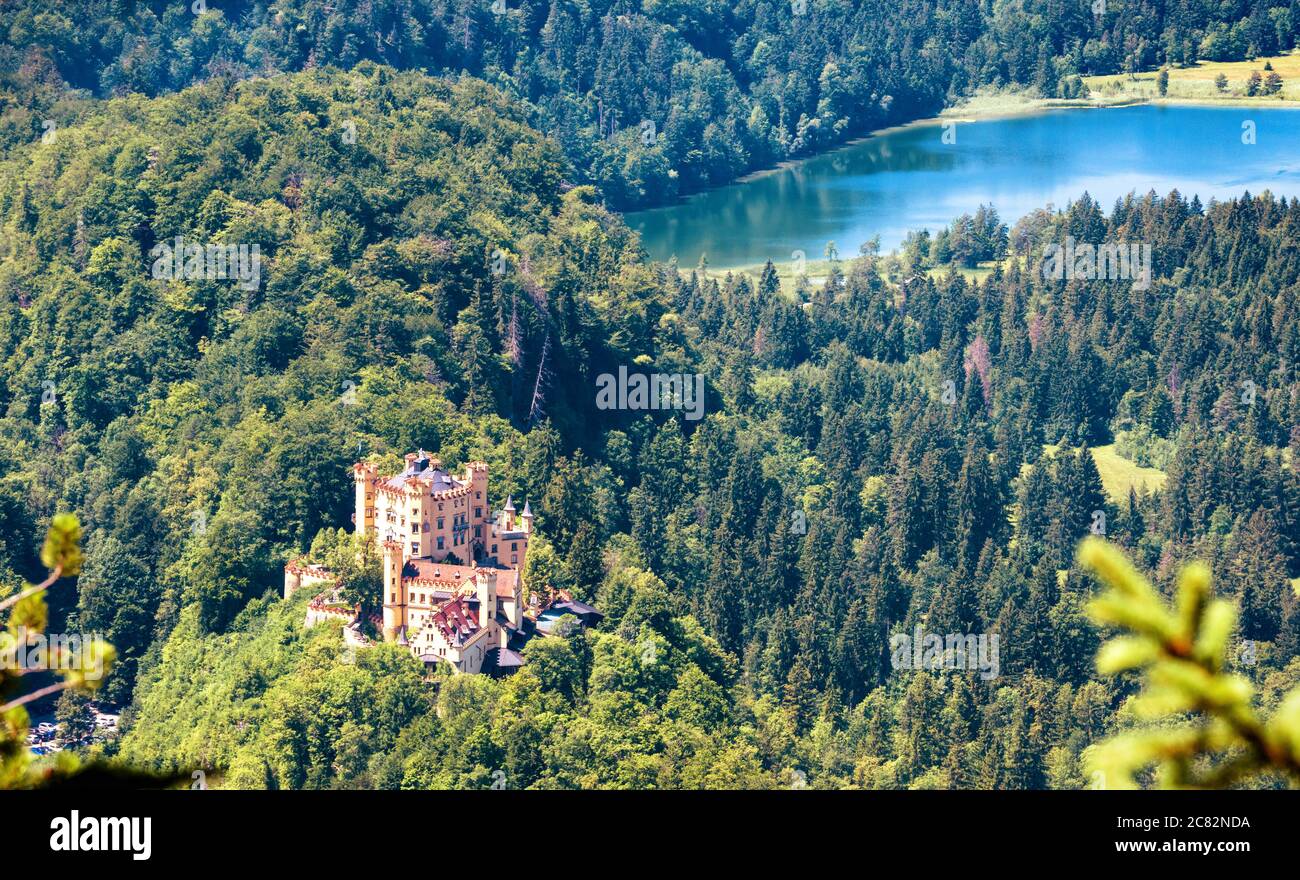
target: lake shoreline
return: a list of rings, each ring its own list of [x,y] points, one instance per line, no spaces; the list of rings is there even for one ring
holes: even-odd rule
[[[1300,108],[1300,101],[1228,96],[1212,100],[1186,95],[1147,98],[1132,94],[1142,81],[1127,94],[1080,100],[1044,100],[1025,93],[983,95],[929,117],[879,129],[820,154],[785,162],[663,208],[626,215],[629,225],[642,236],[642,245],[657,263],[676,256],[682,269],[690,272],[700,255],[707,255],[709,274],[735,272],[757,276],[767,254],[806,253],[809,277],[820,275],[813,267],[828,240],[855,246],[880,233],[882,256],[896,251],[907,231],[940,229],[978,204],[995,203],[1008,224],[1045,205],[1067,202],[1085,190],[1105,203],[1147,189],[1193,191],[1205,199],[1234,197],[1257,187],[1300,197],[1300,157],[1295,148],[1300,116],[1272,111]],[[1269,129],[1268,147],[1242,154],[1241,122],[1253,118]],[[1094,145],[1119,136],[1131,149],[1120,161],[1098,163]],[[962,151],[941,147],[938,126],[957,124]],[[1229,173],[1207,173],[1203,167],[1211,153]],[[1124,109],[1121,115],[1062,112],[1083,109]],[[961,122],[987,121],[991,125],[964,127]],[[940,211],[935,196],[953,203]],[[1028,171],[1047,175],[1027,183]]]
[[[883,133],[917,124],[935,124],[966,121],[972,122],[1040,115],[1059,110],[1115,109],[1142,106],[1199,107],[1281,109],[1300,109],[1300,102],[1274,96],[1255,98],[1233,96],[1220,98],[1178,96],[1174,97],[1123,96],[1110,98],[1080,100],[1076,99],[1050,99],[1026,98],[1022,106],[1003,109],[984,109],[965,104],[946,109],[939,116],[886,130]]]
[[[1288,97],[1285,91],[1276,95],[1248,97],[1234,94],[1221,96],[1124,94],[1071,99],[1035,97],[1026,91],[986,91],[964,99],[961,103],[945,108],[936,116],[924,117],[874,130],[847,140],[823,151],[783,160],[771,166],[749,172],[725,184],[682,196],[669,204],[626,213],[640,213],[670,208],[711,191],[749,182],[792,168],[809,161],[853,147],[871,139],[913,128],[954,123],[970,123],[1039,115],[1061,110],[1109,109],[1139,106],[1181,106],[1278,109],[1300,109],[1300,100]],[[1135,76],[1133,83],[1153,83],[1159,71],[1149,71]],[[1204,66],[1183,70],[1200,71],[1218,70],[1226,65],[1202,62]],[[1260,63],[1296,59],[1292,54],[1254,60]],[[1110,80],[1112,75],[1084,78],[1098,82]]]
[[[1300,109],[1300,102],[1273,96],[1266,98],[1228,97],[1220,99],[1185,97],[1150,98],[1138,96],[1110,99],[1046,99],[1026,96],[1008,106],[983,107],[972,100],[946,108],[937,116],[925,117],[875,130],[843,142],[824,151],[781,161],[775,165],[747,173],[726,184],[683,196],[674,205],[715,190],[750,182],[861,144],[879,137],[919,127],[930,127],[947,123],[971,123],[1042,115],[1063,110],[1101,110],[1142,106],[1253,107],[1264,109]],[[664,205],[644,210],[651,211],[674,206]]]

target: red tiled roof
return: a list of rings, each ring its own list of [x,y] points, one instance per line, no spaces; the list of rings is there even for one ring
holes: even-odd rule
[[[463,597],[457,597],[446,602],[435,610],[432,617],[432,622],[449,644],[458,644],[474,634],[479,628],[477,616],[470,614]]]

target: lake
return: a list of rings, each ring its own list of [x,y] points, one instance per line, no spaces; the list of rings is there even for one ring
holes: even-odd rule
[[[1203,202],[1267,190],[1279,196],[1300,196],[1300,109],[1147,105],[1108,109],[1057,110],[1034,115],[956,124],[955,143],[943,143],[944,128],[930,123],[902,128],[738,183],[689,197],[679,204],[625,215],[652,259],[665,261],[676,255],[682,268],[694,267],[704,252],[711,267],[724,268],[791,259],[792,251],[803,250],[810,260],[821,259],[826,242],[834,240],[842,257],[855,255],[860,244],[878,234],[885,252],[898,245],[909,230],[925,228],[934,232],[962,213],[973,213],[980,203],[992,203],[1007,224],[1048,203],[1060,207],[1088,191],[1108,212],[1115,199],[1132,191],[1199,195]],[[1254,122],[1255,144],[1243,144],[1243,121]]]

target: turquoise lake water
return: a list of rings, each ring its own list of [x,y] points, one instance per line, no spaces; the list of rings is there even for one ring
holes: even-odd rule
[[[713,268],[791,259],[792,251],[803,250],[810,260],[821,259],[827,241],[835,241],[842,257],[856,254],[861,243],[879,234],[884,251],[894,248],[910,229],[936,230],[982,203],[994,205],[1008,225],[1031,210],[1051,204],[1060,207],[1088,191],[1108,212],[1115,199],[1132,191],[1199,195],[1203,202],[1269,190],[1276,195],[1300,196],[1300,110],[1248,107],[1138,106],[1124,108],[1052,111],[1036,115],[956,124],[955,143],[943,143],[944,127],[924,124],[898,130],[732,185],[692,196],[677,205],[625,215],[652,259],[666,260],[676,255],[682,267],[694,267],[704,252]],[[1255,144],[1243,143],[1243,122],[1253,122]]]

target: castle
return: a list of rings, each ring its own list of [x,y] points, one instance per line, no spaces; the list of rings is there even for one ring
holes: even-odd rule
[[[518,514],[511,498],[494,514],[488,501],[488,465],[481,461],[469,462],[461,479],[444,470],[441,461],[421,451],[405,455],[405,469],[394,476],[382,477],[373,465],[363,462],[354,465],[356,533],[373,539],[381,553],[383,572],[383,616],[378,620],[384,640],[406,646],[429,667],[446,662],[456,673],[508,673],[523,663],[519,650],[532,636],[546,635],[557,617],[571,613],[585,624],[596,623],[602,616],[594,609],[544,585],[535,585],[532,607],[524,608],[522,571],[534,522],[528,502]],[[345,623],[345,636],[351,643],[365,644],[356,609],[345,607],[328,589],[309,604],[307,625],[327,620]],[[307,585],[333,585],[333,574],[295,560],[285,567],[285,597]]]

